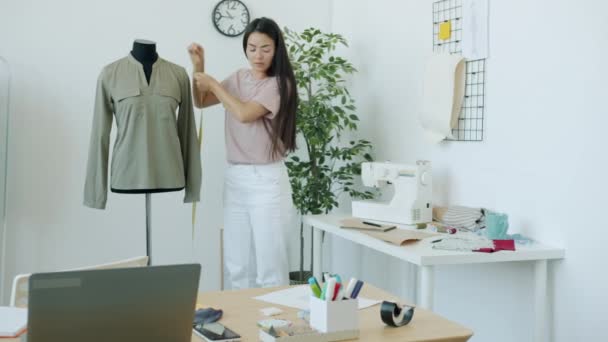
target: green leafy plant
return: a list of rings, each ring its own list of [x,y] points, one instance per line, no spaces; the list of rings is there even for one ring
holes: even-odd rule
[[[345,85],[345,76],[357,72],[352,64],[343,58],[335,55],[335,50],[338,45],[348,46],[347,41],[339,34],[324,33],[314,28],[307,29],[300,33],[285,28],[285,38],[295,75],[299,97],[296,122],[297,132],[304,142],[305,156],[291,155],[285,163],[287,167],[291,185],[293,202],[300,215],[329,213],[332,209],[338,206],[338,198],[345,193],[352,198],[370,199],[375,196],[375,192],[358,190],[353,183],[354,177],[361,174],[361,161],[371,161],[371,143],[366,140],[351,140],[345,144],[341,141],[342,134],[357,129],[358,118],[354,101]],[[304,254],[303,221],[300,219],[300,271],[289,273],[292,284],[305,283],[308,276],[312,275],[313,264],[312,255],[310,270],[304,273],[303,266]]]
[[[358,190],[353,181],[354,177],[360,175],[362,161],[371,161],[371,143],[366,140],[351,140],[347,143],[342,143],[341,138],[343,133],[356,130],[359,119],[355,113],[355,102],[345,85],[345,76],[357,71],[350,62],[341,57],[333,55],[338,44],[348,47],[347,41],[340,34],[324,33],[317,29],[310,28],[298,33],[285,28],[286,43],[294,70],[300,100],[297,111],[297,131],[303,138],[306,155],[303,159],[295,155],[290,156],[286,162],[292,188],[293,202],[300,215],[328,213],[337,206],[339,196],[346,193],[352,198],[370,199],[374,197],[374,192]]]

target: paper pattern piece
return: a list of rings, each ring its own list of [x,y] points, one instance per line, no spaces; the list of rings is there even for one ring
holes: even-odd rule
[[[488,58],[489,54],[489,7],[488,0],[463,0],[462,9],[462,56],[469,60],[474,60]]]
[[[418,230],[400,229],[396,229],[386,232],[372,232],[368,231],[362,232],[373,237],[398,246],[402,246],[419,240],[437,235],[439,235],[435,233],[422,231]]]
[[[302,310],[308,310],[311,292],[309,285],[303,285],[273,292],[260,296],[255,297],[252,299],[294,308]],[[361,310],[375,305],[381,303],[381,301],[358,297],[358,309]]]
[[[448,138],[453,139],[452,131],[457,125],[465,91],[466,65],[464,60],[461,56],[442,53],[434,53],[429,57],[425,74],[423,90],[422,108],[419,114],[419,120],[422,126],[425,130],[430,141],[436,143]]]

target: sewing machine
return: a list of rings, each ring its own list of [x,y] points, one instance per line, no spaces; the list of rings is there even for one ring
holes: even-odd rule
[[[352,201],[352,215],[359,218],[405,224],[427,223],[432,221],[432,208],[431,204],[432,190],[432,173],[430,161],[417,161],[415,165],[395,164],[388,162],[362,162],[362,181],[365,186],[376,187],[392,184],[394,188],[394,195],[387,201]]]

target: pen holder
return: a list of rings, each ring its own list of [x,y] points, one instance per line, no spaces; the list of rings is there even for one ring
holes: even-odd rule
[[[358,299],[354,299],[330,301],[322,300],[314,296],[310,296],[310,324],[312,328],[325,333],[343,331],[358,331],[359,327],[358,312]]]

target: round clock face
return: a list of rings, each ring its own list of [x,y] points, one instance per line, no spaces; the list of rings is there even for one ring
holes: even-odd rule
[[[249,24],[250,18],[249,12],[245,4],[238,0],[223,0],[217,4],[213,12],[213,22],[218,31],[223,34],[230,37],[235,37],[241,34],[245,31],[247,25]]]

